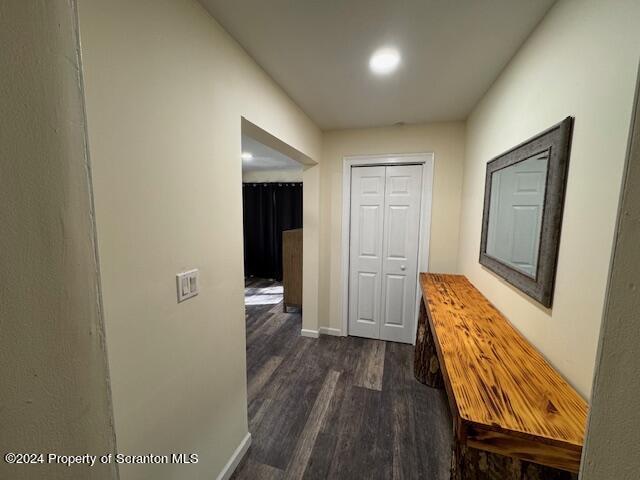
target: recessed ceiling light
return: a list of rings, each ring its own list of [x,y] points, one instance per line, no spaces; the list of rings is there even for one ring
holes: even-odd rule
[[[383,75],[388,74],[396,70],[401,60],[399,52],[393,48],[385,47],[374,52],[370,59],[369,64],[370,69],[376,74]]]
[[[242,152],[241,156],[242,160],[252,160],[253,158],[253,157],[252,153],[248,152]]]

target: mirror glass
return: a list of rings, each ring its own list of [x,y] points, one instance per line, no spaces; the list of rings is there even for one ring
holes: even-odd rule
[[[490,181],[491,186],[486,250],[486,254],[500,262],[535,279],[537,270],[548,163],[549,152],[548,150],[493,172]]]

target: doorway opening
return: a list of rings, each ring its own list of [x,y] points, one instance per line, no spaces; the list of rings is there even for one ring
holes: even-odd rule
[[[283,311],[290,309],[300,311],[302,307],[302,243],[303,199],[302,165],[295,160],[243,132],[242,139],[242,174],[245,288],[245,303],[247,307],[262,306],[280,306]]]
[[[302,336],[303,298],[302,294],[303,254],[303,212],[313,208],[309,198],[305,200],[303,171],[316,165],[313,160],[252,123],[242,118],[241,149],[238,154],[242,162],[243,236],[245,280],[245,308],[247,403],[249,430],[255,436],[259,431],[258,426],[269,410],[270,397],[269,388],[279,378],[278,373],[293,343]]]
[[[344,162],[343,179],[343,321],[342,334],[414,344],[420,295],[419,272],[428,270],[428,261],[434,154],[421,154],[345,157]]]

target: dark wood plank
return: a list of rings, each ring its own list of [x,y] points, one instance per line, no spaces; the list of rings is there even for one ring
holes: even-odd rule
[[[322,388],[318,395],[302,432],[298,440],[295,451],[289,461],[285,476],[286,480],[298,480],[302,478],[307,466],[318,435],[323,424],[324,424],[340,373],[335,371],[330,371],[325,378]]]
[[[292,364],[286,367],[280,374],[279,382],[272,385],[271,391],[266,394],[273,397],[269,413],[264,417],[257,432],[255,432],[256,442],[254,452],[258,461],[281,469],[286,469],[289,459],[293,455],[299,436],[303,430],[314,403],[321,389],[326,372],[316,360],[318,344],[312,338],[300,343],[298,349],[299,355],[292,358]]]
[[[362,354],[360,355],[356,370],[354,384],[366,388],[379,391],[382,391],[382,381],[384,368],[385,346],[385,342],[378,340],[365,340],[365,343]]]
[[[376,455],[376,438],[377,430],[380,419],[380,392],[356,386],[349,386],[346,390],[340,409],[339,421],[337,425],[336,446],[327,478],[377,478],[378,455]]]
[[[301,313],[276,313],[276,305],[247,307],[247,379],[251,395],[248,408],[252,445],[243,461],[234,474],[233,479],[272,478],[343,479],[427,478],[431,480],[448,480],[450,457],[451,422],[444,394],[421,384],[414,379],[412,370],[413,348],[409,345],[381,342],[355,337],[323,337],[315,339],[300,337]],[[329,390],[326,380],[335,376],[335,383]],[[272,282],[253,281],[253,285],[272,285]],[[280,324],[273,329],[274,320]],[[280,320],[272,317],[281,314]]]
[[[451,459],[451,446],[453,442],[452,416],[449,409],[447,396],[444,390],[431,388],[417,382],[412,374],[411,368],[413,359],[408,355],[406,361],[408,366],[404,369],[406,382],[412,392],[414,422],[418,426],[415,431],[415,439],[418,450],[417,455],[420,462],[420,469],[424,478],[449,479]]]
[[[248,379],[247,392],[248,402],[251,402],[262,390],[265,385],[282,362],[283,358],[278,356],[271,356],[262,366],[255,375],[253,375]]]
[[[285,358],[289,353],[298,344],[294,340],[299,334],[301,327],[301,320],[299,315],[295,316],[294,315],[281,313],[274,314],[267,312],[264,316],[262,322],[269,325],[275,322],[278,328],[273,328],[269,326],[255,328],[263,330],[264,335],[253,335],[248,332],[247,345],[247,372],[248,378],[254,375],[270,357],[277,356]],[[273,314],[279,317],[285,321],[274,320],[273,321]]]
[[[259,427],[262,420],[269,410],[272,400],[272,398],[260,396],[256,398],[249,402],[248,407],[248,416],[249,432],[256,432]]]
[[[354,370],[348,366],[357,363],[357,356],[359,352],[354,349],[347,338],[327,337],[321,337],[320,341],[324,342],[325,338],[330,340],[325,343],[323,351],[327,356],[327,360],[331,358],[335,369],[341,371],[327,414],[326,420],[317,438],[304,475],[304,479],[323,479],[330,478],[329,474],[336,450],[341,425],[340,420],[344,398],[353,384]]]
[[[430,474],[434,472],[444,471],[448,476],[450,443],[442,445],[436,443],[440,436],[431,431],[433,426],[428,423],[423,423],[424,417],[417,417],[416,393],[430,389],[415,380],[412,373],[412,359],[411,351],[398,344],[388,344],[382,397],[382,410],[387,414],[382,417],[381,430],[377,436],[383,443],[379,449],[382,455],[387,455],[385,477],[396,479],[427,478],[448,478]],[[423,461],[428,451],[445,452],[441,458],[434,458],[435,464],[427,464]],[[422,407],[430,409],[442,407],[442,403],[438,404],[425,403]],[[445,424],[444,431],[451,432],[451,426]],[[431,400],[423,395],[422,400]],[[446,419],[442,412],[437,412]]]
[[[284,478],[284,472],[281,470],[268,465],[263,464],[256,462],[249,458],[245,458],[237,468],[231,478],[236,479],[244,478],[254,480],[280,480]]]

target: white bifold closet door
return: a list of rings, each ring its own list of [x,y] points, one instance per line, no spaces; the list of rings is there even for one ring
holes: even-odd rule
[[[351,188],[349,291],[349,335],[408,343],[412,343],[414,338],[418,257],[422,176],[423,165],[352,167]]]

